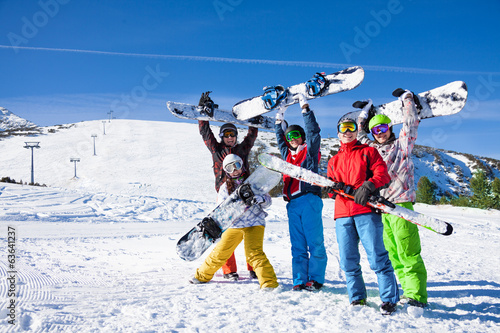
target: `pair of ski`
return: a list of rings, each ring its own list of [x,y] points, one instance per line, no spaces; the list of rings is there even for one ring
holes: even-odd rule
[[[329,179],[311,171],[291,164],[275,156],[264,153],[259,155],[258,160],[263,165],[255,170],[243,184],[224,201],[220,204],[206,217],[179,240],[176,249],[179,256],[184,260],[191,261],[198,258],[214,243],[221,237],[222,233],[244,214],[249,207],[254,204],[251,200],[253,196],[267,193],[278,184],[282,173],[314,185],[331,188],[336,193],[352,200],[354,193],[349,188],[335,189],[337,184]],[[416,212],[394,204],[381,197],[372,196],[366,204],[385,213],[398,216],[422,227],[443,235],[451,235],[454,229],[448,222]]]

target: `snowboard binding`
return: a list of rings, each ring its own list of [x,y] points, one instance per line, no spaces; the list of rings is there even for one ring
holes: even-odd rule
[[[281,103],[280,102],[286,98],[288,94],[288,92],[282,85],[278,85],[276,86],[270,86],[264,87],[264,92],[261,98],[264,104],[264,106],[267,110],[271,110]]]
[[[328,84],[328,82],[324,75],[324,73],[319,73],[319,72],[314,75],[312,79],[308,80],[306,83],[306,90],[309,95],[314,97],[318,96],[327,88]]]
[[[252,205],[254,194],[251,188],[250,184],[243,184],[237,189],[237,193],[241,200],[248,206]]]
[[[206,235],[212,242],[221,237],[222,231],[218,224],[213,219],[209,217],[205,217],[202,221],[202,222],[198,224],[198,226],[205,236]]]

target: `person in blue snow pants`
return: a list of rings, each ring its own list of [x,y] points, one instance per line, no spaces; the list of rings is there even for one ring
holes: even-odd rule
[[[284,175],[283,180],[283,198],[288,202],[287,207],[291,245],[292,261],[293,290],[298,291],[305,289],[311,291],[319,290],[324,285],[327,257],[324,242],[322,216],[323,202],[321,198],[321,189],[317,186],[312,185]],[[288,162],[317,173],[320,156],[320,129],[313,112],[309,109],[309,105],[303,95],[299,95],[299,101],[302,111],[305,129],[298,125],[285,126],[284,115],[286,108],[278,107],[275,129],[278,144],[281,155]]]
[[[346,217],[336,219],[336,232],[339,249],[340,263],[341,269],[345,272],[347,288],[350,302],[358,300],[363,300],[367,298],[367,294],[362,274],[360,262],[359,242],[361,241],[366,252],[370,267],[376,274],[378,282],[380,298],[383,302],[397,303],[399,300],[399,293],[397,289],[397,284],[393,269],[383,242],[383,226],[380,214],[369,213]]]

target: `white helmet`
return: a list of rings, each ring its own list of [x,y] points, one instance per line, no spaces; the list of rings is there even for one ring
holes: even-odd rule
[[[234,154],[229,154],[224,158],[223,163],[223,168],[226,173],[231,173],[242,168],[243,166],[243,162],[241,158],[238,155]]]

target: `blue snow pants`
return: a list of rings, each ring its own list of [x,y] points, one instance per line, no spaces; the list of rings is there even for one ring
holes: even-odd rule
[[[327,261],[327,257],[324,242],[322,216],[323,202],[320,197],[311,193],[309,193],[293,199],[286,205],[288,215],[289,231],[291,243],[293,285],[305,284],[312,280],[324,285]]]
[[[383,226],[380,214],[370,213],[366,213],[353,216],[336,219],[336,234],[339,247],[340,263],[341,269],[345,272],[347,288],[350,302],[367,298],[366,288],[363,280],[360,262],[359,241],[361,240],[366,252],[371,269],[376,273],[378,282],[380,298],[384,302],[398,303],[399,299],[399,292],[395,274],[383,242]]]

